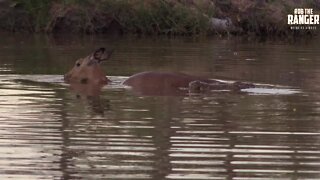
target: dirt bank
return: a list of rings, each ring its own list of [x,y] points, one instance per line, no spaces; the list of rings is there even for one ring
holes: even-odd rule
[[[159,0],[155,1],[133,0],[23,0],[0,0],[0,30],[4,31],[19,32],[72,33],[77,33],[94,34],[98,33],[111,34],[115,33],[120,34],[126,33],[149,34],[156,35],[160,34],[175,35],[189,35],[200,34],[204,35],[219,34],[228,34],[245,35],[249,34],[265,36],[265,35],[282,36],[300,34],[317,34],[319,30],[291,30],[287,24],[287,15],[292,14],[294,8],[313,8],[315,13],[319,12],[320,6],[320,0],[310,0],[306,1],[300,0],[216,0]]]

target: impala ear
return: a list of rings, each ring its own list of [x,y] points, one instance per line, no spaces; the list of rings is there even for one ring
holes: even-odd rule
[[[97,49],[93,54],[93,57],[96,61],[97,59],[99,63],[102,61],[104,61],[110,58],[114,50],[113,49],[111,50],[106,50],[106,49],[102,47],[102,48]]]

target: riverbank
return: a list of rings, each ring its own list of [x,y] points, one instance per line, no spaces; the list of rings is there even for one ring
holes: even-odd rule
[[[278,36],[318,34],[318,29],[291,29],[287,22],[287,15],[293,13],[294,8],[313,8],[315,13],[319,12],[320,6],[320,1],[316,0],[305,1],[299,0],[259,0],[255,1],[249,0],[204,0],[200,1],[192,0],[162,0],[154,1],[132,0],[22,0],[0,0],[0,31],[19,32],[50,33],[54,34],[63,33],[98,34],[131,34],[154,35],[204,35],[223,34],[246,35],[271,36]]]

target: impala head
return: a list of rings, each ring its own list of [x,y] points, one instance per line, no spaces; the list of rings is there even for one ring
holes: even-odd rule
[[[64,78],[65,82],[70,83],[79,83],[83,84],[92,83],[96,84],[107,83],[110,81],[106,76],[106,75],[100,65],[102,63],[101,62],[105,61],[111,57],[113,50],[108,51],[104,48],[99,48],[87,57],[78,59],[75,63],[74,67],[66,74],[65,73]]]

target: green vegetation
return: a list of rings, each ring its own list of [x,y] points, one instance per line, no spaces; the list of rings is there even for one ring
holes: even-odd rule
[[[120,10],[113,14],[116,19],[121,25],[121,26],[126,27],[126,31],[130,32],[146,34],[193,34],[206,33],[208,29],[209,25],[208,26],[209,20],[207,16],[206,16],[200,11],[193,10],[186,6],[182,4],[177,4],[173,5],[166,1],[152,1],[146,4],[143,0],[136,3],[135,8],[131,8],[131,4],[127,1],[123,1],[120,8],[116,7]],[[109,1],[110,5],[112,3],[116,6],[115,1]],[[112,8],[114,6],[108,6]]]
[[[160,34],[173,35],[189,35],[200,34],[205,35],[217,33],[247,34],[266,35],[287,35],[295,31],[289,31],[286,21],[286,15],[293,12],[293,8],[300,7],[314,7],[316,12],[320,6],[319,2],[315,0],[308,0],[300,3],[294,0],[281,0],[277,1],[273,0],[263,0],[259,1],[245,0],[240,1],[234,0],[129,0],[3,0],[0,4],[0,30],[11,31],[45,32],[48,33],[84,33],[88,34],[105,33],[128,33],[158,35]],[[224,28],[222,32],[217,30],[210,22],[212,17],[224,20],[228,19],[232,22],[232,26]]]
[[[33,28],[33,30],[37,32],[42,30],[42,29],[46,24],[48,21],[49,15],[48,13],[50,9],[51,5],[51,0],[13,0],[11,6],[11,7],[15,8],[15,7],[19,6],[25,11],[27,16],[31,19],[30,21],[31,25]]]

